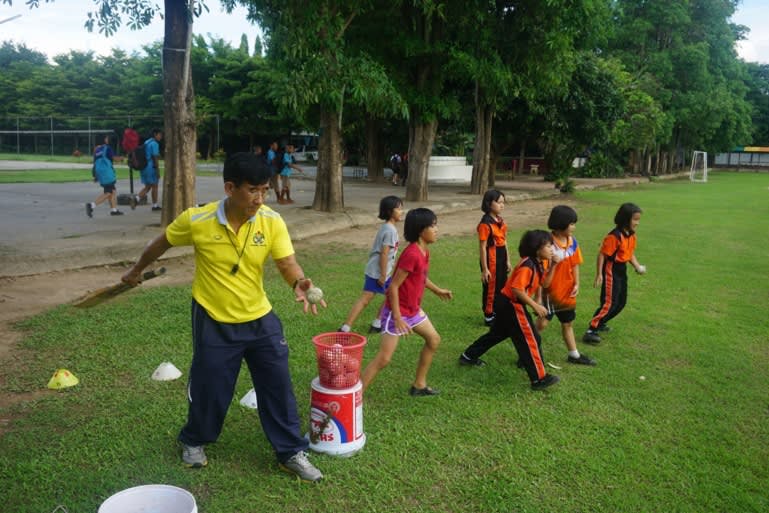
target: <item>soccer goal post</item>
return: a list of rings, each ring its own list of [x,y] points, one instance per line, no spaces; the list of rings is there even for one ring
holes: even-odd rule
[[[708,169],[707,166],[707,152],[694,150],[692,158],[690,172],[690,181],[695,182],[707,182]]]

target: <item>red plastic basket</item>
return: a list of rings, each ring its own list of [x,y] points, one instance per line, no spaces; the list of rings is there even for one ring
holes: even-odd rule
[[[316,348],[320,385],[330,389],[344,389],[354,387],[359,381],[364,347],[367,339],[362,335],[356,333],[330,332],[317,335],[313,337],[313,342]]]

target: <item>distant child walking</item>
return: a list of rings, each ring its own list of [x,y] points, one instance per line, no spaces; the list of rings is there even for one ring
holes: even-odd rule
[[[378,218],[385,221],[379,229],[373,242],[364,274],[363,292],[353,306],[344,324],[338,330],[342,332],[349,332],[355,321],[360,314],[368,305],[376,294],[385,294],[390,282],[391,276],[396,259],[399,242],[399,237],[395,224],[401,220],[403,213],[403,204],[401,199],[396,196],[386,196],[380,201]],[[379,314],[369,327],[369,333],[381,332],[381,322]]]
[[[103,144],[96,147],[94,153],[93,175],[94,179],[102,187],[103,191],[94,201],[85,203],[86,216],[93,217],[95,207],[105,201],[109,202],[111,216],[118,216],[123,215],[122,211],[118,210],[117,206],[116,175],[113,164],[113,158],[114,154],[109,144],[109,136],[105,136],[103,140]]]
[[[576,212],[573,208],[563,205],[558,205],[552,209],[548,219],[548,228],[550,228],[553,241],[553,258],[550,265],[553,266],[550,283],[543,287],[543,303],[549,313],[544,317],[539,317],[536,322],[537,331],[541,333],[547,326],[549,321],[555,316],[560,321],[562,336],[568,351],[567,362],[575,364],[593,365],[597,363],[587,355],[578,351],[573,328],[573,322],[576,317],[576,299],[579,292],[580,278],[579,267],[583,262],[582,254],[577,241],[573,236],[578,217]]]
[[[619,208],[614,218],[615,228],[608,233],[603,240],[597,259],[594,287],[601,287],[600,304],[589,324],[588,329],[583,337],[583,342],[597,344],[601,342],[600,332],[610,332],[607,322],[617,316],[625,308],[627,297],[627,276],[626,263],[630,263],[638,274],[645,274],[646,268],[638,262],[635,256],[635,250],[637,241],[635,232],[640,221],[642,209],[633,203],[624,203]]]
[[[505,206],[505,197],[503,193],[497,190],[489,190],[484,195],[481,208],[484,213],[477,227],[479,241],[482,290],[482,309],[486,326],[490,326],[494,319],[494,303],[507,279],[507,274],[511,271],[511,267],[508,256],[507,239],[507,226],[501,216]]]
[[[362,380],[364,390],[372,383],[379,371],[385,368],[389,363],[401,337],[416,332],[424,341],[417,366],[416,375],[409,392],[411,396],[430,396],[440,394],[438,390],[427,385],[427,376],[434,355],[440,342],[440,336],[421,307],[421,301],[425,287],[445,301],[453,297],[451,291],[437,286],[428,278],[429,260],[430,256],[428,246],[437,240],[437,218],[433,211],[425,208],[418,208],[409,211],[405,218],[404,235],[409,244],[398,259],[392,281],[387,291],[387,300],[381,316],[382,324],[382,336],[378,353],[363,371]]]
[[[550,281],[553,267],[546,267],[553,256],[552,236],[544,230],[532,230],[524,233],[521,239],[518,250],[521,258],[502,290],[496,304],[496,316],[490,330],[465,349],[458,359],[461,365],[482,367],[486,363],[479,357],[506,338],[511,338],[519,356],[519,366],[526,370],[533,390],[543,390],[559,381],[558,376],[546,373],[541,347],[541,338],[526,307],[530,307],[538,317],[545,317],[548,310],[533,297],[539,297],[541,283]]]

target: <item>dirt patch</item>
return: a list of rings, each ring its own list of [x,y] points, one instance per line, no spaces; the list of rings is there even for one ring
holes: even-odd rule
[[[73,302],[90,291],[119,282],[126,269],[126,265],[105,265],[75,270],[46,273],[28,276],[0,278],[0,365],[11,357],[24,333],[14,328],[14,323],[59,305]],[[564,202],[562,198],[557,200],[536,200],[511,203],[505,208],[504,217],[511,230],[519,233],[524,228],[543,228],[549,212],[554,205]],[[319,249],[328,244],[343,244],[369,248],[376,225],[370,225],[353,229],[361,232],[359,237],[350,237],[350,230],[326,234],[295,243],[301,263],[301,253],[315,248]],[[194,259],[192,255],[164,260],[162,265],[169,271],[163,276],[145,283],[141,287],[153,287],[191,283],[194,270]],[[439,217],[439,233],[441,237],[473,234],[481,214],[479,210],[442,214]],[[11,394],[0,391],[0,409],[29,398],[29,394]],[[509,241],[511,251],[517,245],[517,233]],[[2,429],[2,419],[0,419],[0,432]]]

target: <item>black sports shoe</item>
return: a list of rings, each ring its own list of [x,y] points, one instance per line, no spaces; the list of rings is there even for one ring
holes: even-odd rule
[[[125,214],[121,211],[117,210],[113,211],[111,211],[110,214],[112,216],[120,216]]]
[[[611,328],[607,325],[601,325],[594,331],[601,332],[607,332],[611,331]]]
[[[85,208],[87,216],[90,218],[92,218],[94,209],[91,203],[89,202],[85,204]]]
[[[381,333],[382,329],[381,327],[376,327],[372,325],[369,328],[368,333],[372,334],[373,333]]]
[[[409,391],[410,396],[430,396],[439,395],[441,391],[434,389],[429,386],[422,388],[417,388],[412,385]]]
[[[161,211],[162,209],[162,207],[160,206],[154,206],[150,209],[153,211]]]
[[[601,342],[601,338],[598,333],[592,330],[587,330],[583,336],[582,341],[586,343],[593,344],[598,344]]]
[[[568,363],[594,366],[598,363],[594,359],[590,358],[587,354],[581,353],[579,357],[576,358],[569,355],[567,359]]]
[[[555,375],[548,374],[540,380],[534,381],[530,384],[532,389],[538,391],[544,390],[550,386],[555,384],[559,382],[560,378]]]
[[[479,358],[472,359],[468,358],[463,354],[458,359],[459,364],[463,366],[471,366],[482,367],[486,365],[486,362]]]

